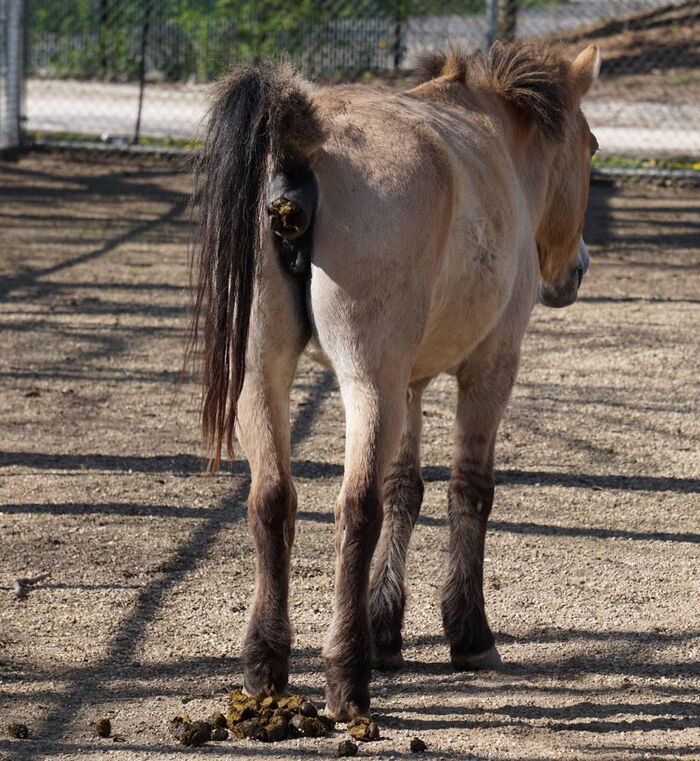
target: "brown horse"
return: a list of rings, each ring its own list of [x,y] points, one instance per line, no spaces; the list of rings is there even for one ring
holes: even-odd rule
[[[360,86],[314,89],[281,67],[237,67],[216,89],[199,170],[200,241],[196,252],[197,294],[192,339],[203,339],[203,427],[215,468],[236,432],[251,464],[252,486],[247,505],[256,554],[255,589],[242,653],[246,690],[258,696],[286,690],[291,639],[288,609],[289,566],[297,501],[290,468],[289,395],[298,360],[305,347],[336,372],[346,413],[345,475],[335,511],[337,561],[333,618],[324,651],[327,679],[327,711],[340,720],[368,711],[370,668],[401,665],[405,556],[423,496],[419,451],[422,393],[432,378],[445,371],[456,377],[459,391],[452,475],[448,490],[449,557],[442,601],[444,627],[455,669],[491,668],[500,662],[484,609],[483,562],[485,532],[494,492],[493,469],[495,435],[516,376],[521,341],[537,296],[550,307],[572,304],[589,261],[581,233],[588,193],[590,156],[597,146],[579,106],[599,71],[599,50],[590,46],[572,62],[542,46],[496,44],[488,54],[430,56],[422,62],[417,86],[401,94]]]

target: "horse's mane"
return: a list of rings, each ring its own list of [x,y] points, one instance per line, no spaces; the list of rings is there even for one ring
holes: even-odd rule
[[[541,44],[495,42],[487,55],[482,52],[468,53],[455,48],[448,53],[426,53],[419,59],[416,69],[416,76],[420,84],[439,78],[462,83],[467,86],[486,87],[494,91],[537,125],[546,137],[556,142],[563,138],[566,123],[574,102],[574,90],[571,79],[569,62],[555,46]]]

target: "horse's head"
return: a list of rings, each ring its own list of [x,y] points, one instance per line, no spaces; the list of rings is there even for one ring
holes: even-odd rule
[[[590,160],[598,145],[580,109],[581,99],[588,91],[598,75],[600,64],[600,55],[597,46],[589,46],[569,65],[566,78],[570,96],[566,105],[567,114],[558,140],[550,142],[551,162],[544,202],[544,209],[536,234],[541,280],[539,291],[539,302],[550,307],[566,307],[576,300],[579,287],[589,265],[589,255],[582,237],[583,222],[589,194]]]

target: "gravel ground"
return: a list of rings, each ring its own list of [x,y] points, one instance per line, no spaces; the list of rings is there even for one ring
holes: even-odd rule
[[[178,748],[167,735],[166,720],[183,710],[197,718],[225,706],[227,692],[242,682],[238,647],[251,586],[252,552],[245,521],[246,465],[237,463],[215,478],[201,475],[194,385],[178,382],[185,322],[188,178],[177,167],[81,164],[72,158],[47,156],[0,165],[0,600],[0,759],[172,759],[187,754],[221,758],[333,756],[342,732],[332,739],[288,741],[274,746],[236,740],[194,750]],[[424,449],[426,498],[409,557],[409,600],[405,627],[407,668],[396,674],[375,676],[372,701],[383,739],[360,747],[360,757],[407,757],[412,736],[426,740],[429,758],[617,761],[700,758],[699,665],[700,533],[697,393],[700,265],[700,217],[696,191],[631,186],[595,186],[587,225],[593,265],[576,306],[563,311],[536,310],[525,345],[521,374],[503,424],[497,453],[498,487],[487,544],[486,593],[491,619],[505,663],[499,673],[452,674],[438,614],[454,394],[450,378],[438,379],[426,394]],[[293,399],[294,469],[300,508],[293,567],[291,607],[296,633],[290,688],[321,702],[323,679],[319,653],[330,615],[333,574],[332,508],[342,474],[343,418],[334,378],[305,359],[300,368]],[[12,599],[14,579],[50,570],[22,602]],[[108,716],[125,743],[96,737],[89,721]],[[26,721],[32,734],[28,740],[8,740],[7,722]]]

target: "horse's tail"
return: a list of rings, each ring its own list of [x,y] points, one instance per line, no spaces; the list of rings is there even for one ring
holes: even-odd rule
[[[262,225],[268,180],[276,165],[286,158],[303,159],[323,142],[325,135],[316,107],[300,80],[287,67],[237,66],[216,86],[208,120],[204,145],[195,173],[196,189],[193,201],[198,213],[198,235],[192,258],[192,280],[195,297],[188,353],[196,353],[200,363],[203,396],[202,413],[203,438],[210,454],[210,470],[218,470],[224,445],[232,455],[237,402],[244,382],[246,350],[253,296],[254,278],[262,240]]]

